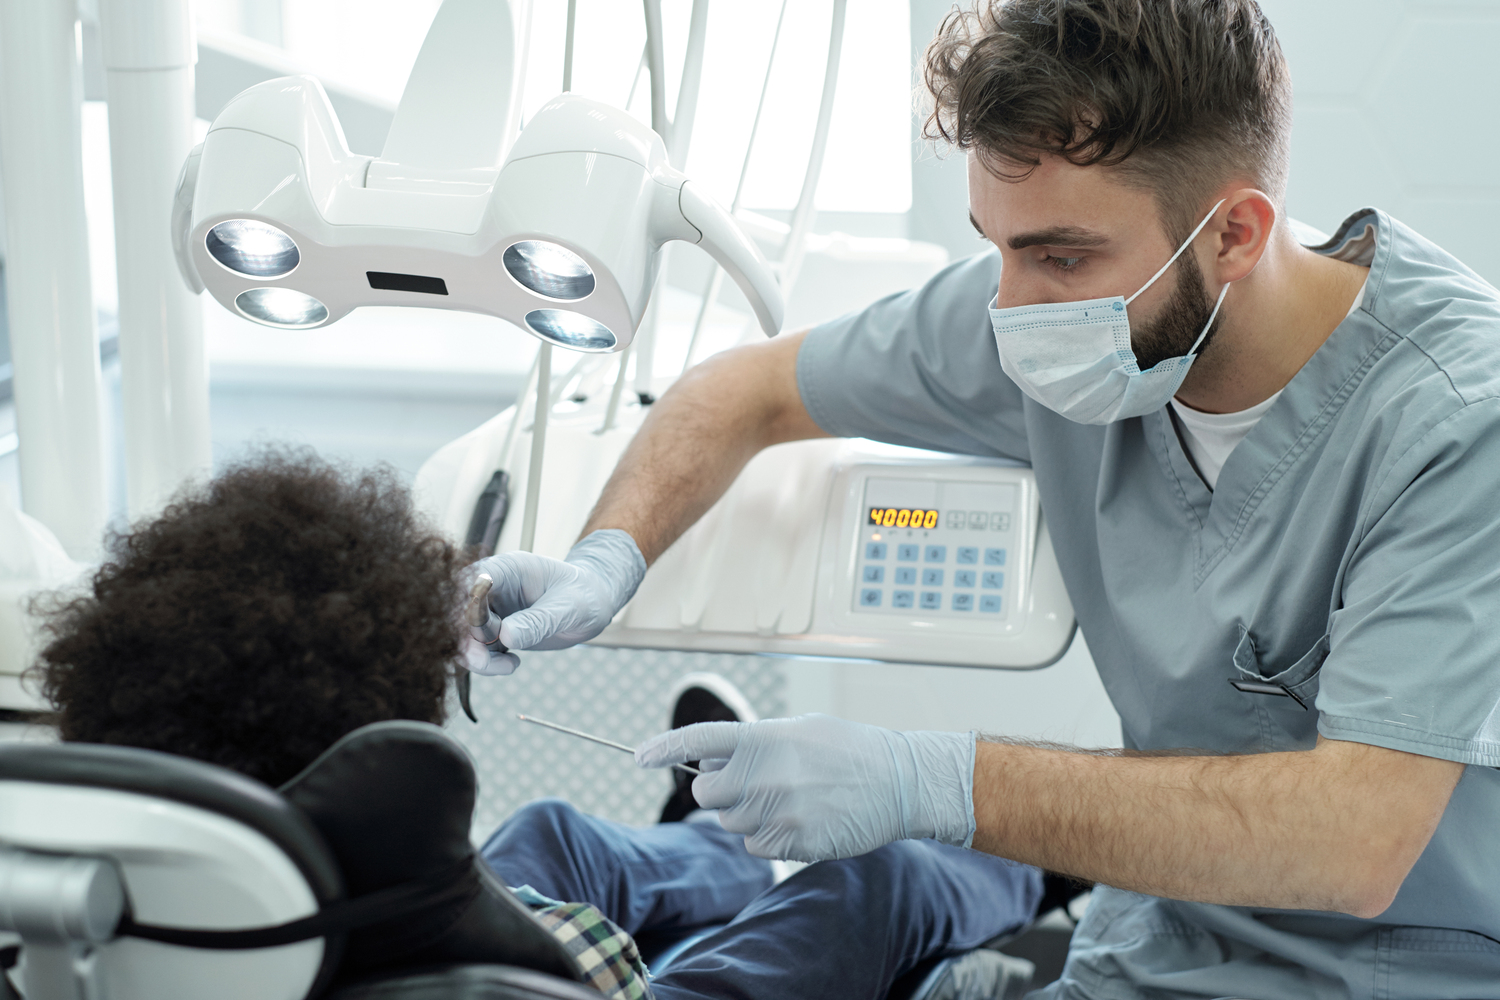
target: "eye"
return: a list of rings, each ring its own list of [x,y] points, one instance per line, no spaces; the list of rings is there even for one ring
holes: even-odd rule
[[[1049,255],[1043,258],[1044,264],[1059,271],[1070,271],[1075,270],[1081,266],[1086,258],[1080,257],[1061,257]]]

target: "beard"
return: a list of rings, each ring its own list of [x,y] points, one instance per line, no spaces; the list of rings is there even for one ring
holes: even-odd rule
[[[1141,372],[1148,371],[1161,361],[1186,355],[1192,348],[1213,312],[1213,305],[1204,288],[1202,273],[1192,253],[1188,252],[1178,258],[1177,284],[1167,304],[1156,318],[1133,332],[1131,345]],[[1211,346],[1222,318],[1217,318],[1199,348],[1200,356]]]

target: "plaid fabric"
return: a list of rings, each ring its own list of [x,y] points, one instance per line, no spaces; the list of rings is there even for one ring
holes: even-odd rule
[[[553,903],[534,907],[533,912],[578,962],[588,983],[606,997],[622,1000],[651,1000],[652,996],[647,980],[648,973],[633,939],[592,905],[583,903]]]

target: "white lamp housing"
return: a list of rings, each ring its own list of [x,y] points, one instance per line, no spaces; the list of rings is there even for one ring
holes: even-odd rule
[[[575,350],[610,353],[628,347],[645,310],[656,275],[660,248],[668,239],[696,243],[710,253],[742,287],[767,335],[778,333],[784,308],[776,281],[760,253],[725,211],[669,165],[664,144],[657,134],[619,109],[569,93],[545,104],[521,133],[501,165],[406,166],[389,158],[351,154],[332,107],[316,78],[299,76],[268,81],[244,91],[226,106],[185,165],[179,187],[174,231],[184,277],[233,311],[267,325],[300,330],[323,326],[364,305],[435,307],[488,314],[513,322],[544,340]],[[397,120],[421,115],[410,91],[403,99]]]

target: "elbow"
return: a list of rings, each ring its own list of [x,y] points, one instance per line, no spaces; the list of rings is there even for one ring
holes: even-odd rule
[[[1375,919],[1384,913],[1393,902],[1400,884],[1399,882],[1393,887],[1387,882],[1371,880],[1370,884],[1355,887],[1353,891],[1345,893],[1336,910],[1361,919]]]
[[[1387,858],[1361,866],[1359,870],[1347,873],[1333,894],[1336,904],[1333,909],[1361,919],[1373,919],[1382,915],[1392,904],[1416,860],[1415,856],[1402,852],[1400,856]]]

